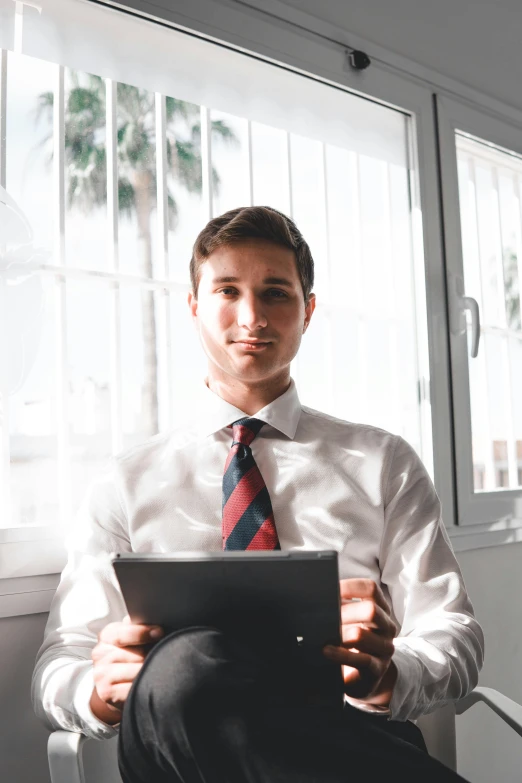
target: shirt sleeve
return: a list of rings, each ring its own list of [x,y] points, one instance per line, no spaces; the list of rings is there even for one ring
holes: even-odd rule
[[[110,561],[111,552],[130,552],[131,548],[124,511],[117,487],[117,466],[115,460],[111,460],[90,488],[74,522],[67,540],[68,559],[51,606],[42,644],[38,652],[32,679],[31,695],[35,712],[51,730],[60,728],[81,733],[96,739],[110,738],[117,733],[117,726],[109,726],[95,717],[89,706],[94,685],[91,652],[96,643],[100,630],[108,623],[122,620],[127,613],[124,601]]]
[[[483,661],[484,641],[482,630],[474,616],[473,608],[466,591],[464,581],[441,517],[441,505],[430,477],[414,449],[401,438],[396,437],[384,489],[384,527],[380,551],[381,582],[388,588],[395,617],[400,625],[393,658],[398,674],[390,706],[390,718],[401,721],[415,718],[451,701],[463,698],[476,686]]]

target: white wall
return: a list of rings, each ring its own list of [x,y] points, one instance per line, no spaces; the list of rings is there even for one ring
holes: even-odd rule
[[[35,657],[42,640],[47,614],[43,613],[0,619],[0,660],[2,667],[0,678],[0,778],[1,783],[50,783],[47,761],[47,747],[48,731],[37,719],[33,712],[30,697],[30,683]],[[85,746],[84,759],[87,783],[122,783],[114,765],[107,767],[107,757],[115,758],[115,740],[111,740],[112,748],[107,742],[101,743],[90,742]],[[116,770],[107,777],[102,773],[108,768]]]
[[[522,543],[459,553],[458,558],[475,611],[485,633],[486,647],[485,664],[480,677],[480,684],[493,687],[522,704],[522,603],[520,599],[522,588]],[[504,783],[517,783],[521,780],[522,758],[522,740],[484,705],[479,704],[471,708],[469,712],[457,718],[457,744],[459,772],[473,783],[490,783],[497,781]]]
[[[519,38],[522,27],[522,4],[517,0],[496,0],[492,2],[477,0],[438,0],[437,4],[428,0],[358,0],[286,0],[286,4],[341,26],[366,39],[452,78],[522,109],[520,78],[522,61]],[[522,544],[459,553],[469,592],[486,633],[486,662],[480,683],[497,688],[522,703],[521,647],[522,643],[522,605],[519,597],[522,593]],[[13,782],[49,783],[45,752],[46,732],[33,715],[29,699],[29,682],[35,655],[41,640],[46,616],[39,614],[0,620],[0,660],[3,666],[0,681],[0,780]],[[460,772],[473,783],[513,783],[520,780],[522,765],[522,740],[480,704],[458,719],[457,730]],[[181,4],[181,0],[163,0],[163,5]]]
[[[0,703],[2,707],[0,713],[0,780],[15,783],[26,781],[34,783],[49,783],[49,777],[46,767],[46,743],[48,732],[37,720],[33,712],[30,699],[30,681],[36,653],[41,642],[46,619],[46,614],[38,614],[0,619],[0,660],[1,664],[0,689]]]

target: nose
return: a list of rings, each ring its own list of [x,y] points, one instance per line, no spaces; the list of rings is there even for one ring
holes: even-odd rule
[[[267,319],[264,312],[264,304],[261,299],[252,294],[241,296],[238,306],[237,317],[238,326],[243,328],[248,331],[252,332],[257,329],[265,328],[267,324]]]

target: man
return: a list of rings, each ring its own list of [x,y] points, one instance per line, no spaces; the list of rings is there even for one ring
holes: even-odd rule
[[[209,222],[196,241],[190,266],[192,289],[187,302],[208,361],[208,374],[195,419],[183,428],[157,436],[119,456],[90,491],[71,536],[69,560],[56,594],[33,676],[34,708],[51,726],[81,731],[98,739],[119,732],[119,765],[125,783],[192,781],[346,781],[361,772],[366,780],[463,780],[428,756],[420,733],[411,720],[445,702],[463,697],[476,685],[483,654],[483,639],[440,517],[440,505],[431,481],[414,450],[399,437],[374,427],[346,422],[300,405],[289,367],[314,313],[313,262],[308,246],[292,221],[272,208],[255,207],[233,210]],[[338,550],[342,599],[342,646],[323,650],[334,666],[342,665],[347,703],[343,711],[306,704],[306,682],[284,656],[243,636],[241,627],[233,638],[210,628],[191,628],[163,638],[163,629],[131,624],[107,555],[113,551],[165,552],[251,548]]]

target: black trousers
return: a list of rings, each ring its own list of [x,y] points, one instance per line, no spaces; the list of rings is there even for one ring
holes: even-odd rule
[[[311,706],[302,698],[302,683],[294,670],[271,651],[210,628],[192,628],[168,635],[152,649],[130,691],[121,720],[118,753],[120,773],[125,783],[301,783],[338,783],[362,779],[367,783],[386,781],[405,783],[451,783],[464,780],[427,754],[420,730],[411,722],[388,721],[384,716],[371,715],[347,706],[343,708]]]

